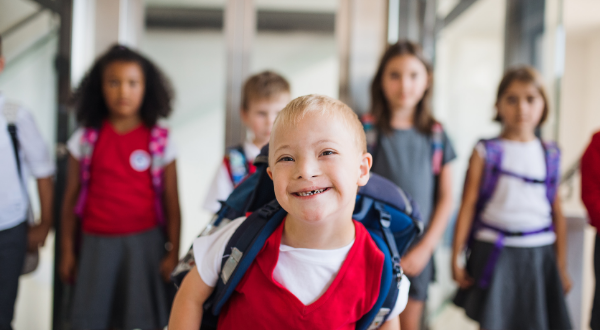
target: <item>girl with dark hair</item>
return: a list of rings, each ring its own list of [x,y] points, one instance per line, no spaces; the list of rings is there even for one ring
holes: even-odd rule
[[[68,141],[69,159],[69,171],[63,207],[60,274],[63,281],[75,284],[73,307],[71,319],[73,329],[161,329],[167,325],[169,308],[166,283],[178,260],[180,229],[180,213],[178,197],[175,152],[167,129],[158,125],[158,120],[170,115],[172,95],[170,83],[153,63],[138,53],[124,46],[115,45],[96,61],[74,95],[77,118],[81,126]],[[76,239],[77,217],[81,220],[80,226],[82,231],[80,243]]]
[[[372,171],[391,180],[411,195],[419,206],[426,226],[425,234],[416,242],[402,259],[401,265],[411,281],[408,306],[400,316],[402,330],[419,330],[429,283],[434,278],[434,269],[432,255],[446,228],[452,207],[451,169],[449,164],[456,156],[453,148],[441,125],[436,121],[431,112],[432,68],[429,62],[425,59],[419,46],[408,41],[401,41],[389,47],[383,56],[371,86],[371,112],[364,119],[370,151],[374,158]]]
[[[457,306],[464,308],[467,316],[479,323],[481,329],[492,330],[572,329],[564,296],[571,286],[566,264],[566,221],[562,214],[558,193],[560,153],[555,143],[541,140],[534,133],[548,116],[548,101],[541,77],[532,67],[522,67],[508,70],[499,85],[496,102],[497,115],[495,119],[503,125],[500,137],[480,141],[475,147],[471,157],[464,187],[462,202],[455,229],[452,259],[453,276],[460,288],[454,300]],[[461,260],[466,249],[467,261]]]

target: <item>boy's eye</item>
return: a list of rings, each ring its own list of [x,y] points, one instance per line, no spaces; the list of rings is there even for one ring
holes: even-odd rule
[[[322,155],[326,156],[335,154],[335,152],[330,150],[325,150],[327,151],[323,151],[322,154]]]
[[[392,72],[391,74],[390,72],[390,77],[393,79],[399,79],[400,77],[400,75],[396,72]]]
[[[293,158],[288,156],[283,156],[285,157],[281,157],[278,161],[279,162],[287,162],[294,161],[294,159]]]
[[[508,98],[506,99],[509,104],[515,104],[517,102],[517,98],[512,96],[508,96],[510,97],[506,97]]]

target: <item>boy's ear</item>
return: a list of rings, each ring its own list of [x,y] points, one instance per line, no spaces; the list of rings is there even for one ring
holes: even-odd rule
[[[273,179],[273,177],[272,172],[270,167],[267,167],[266,171],[267,173],[271,179],[272,181]]]
[[[248,111],[242,107],[240,109],[240,117],[243,123],[246,124],[247,120]]]
[[[372,165],[373,159],[372,155],[370,153],[366,152],[361,155],[360,166],[360,172],[358,180],[358,186],[362,186],[366,185],[370,177],[370,170]]]

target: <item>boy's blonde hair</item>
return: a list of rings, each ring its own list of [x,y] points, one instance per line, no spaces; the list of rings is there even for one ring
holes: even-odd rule
[[[243,88],[242,103],[242,110],[247,111],[251,102],[258,100],[270,99],[285,93],[290,94],[290,86],[287,80],[277,73],[270,71],[264,71],[248,78],[245,83]]]
[[[326,117],[329,120],[342,120],[347,128],[351,130],[354,136],[358,150],[364,153],[367,152],[366,138],[362,124],[357,115],[352,109],[342,102],[333,98],[322,95],[311,94],[299,97],[291,101],[278,115],[273,125],[273,133],[279,127],[284,127],[295,126],[308,114],[315,114]],[[275,134],[271,134],[271,139],[270,144],[272,144]]]

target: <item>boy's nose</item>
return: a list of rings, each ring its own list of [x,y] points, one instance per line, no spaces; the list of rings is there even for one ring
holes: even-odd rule
[[[296,162],[296,176],[295,174],[296,179],[308,179],[313,178],[318,176],[320,171],[318,165],[317,161],[311,160],[301,160]]]

